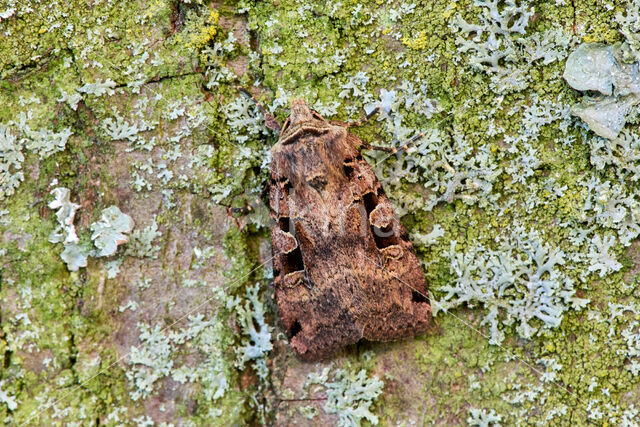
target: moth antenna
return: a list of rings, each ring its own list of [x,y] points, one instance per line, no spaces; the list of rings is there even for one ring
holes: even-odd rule
[[[259,101],[257,101],[253,95],[246,89],[240,86],[236,86],[236,89],[244,95],[251,99],[263,115],[265,120],[266,126],[271,129],[280,132],[282,128],[273,115],[272,115],[266,111]]]

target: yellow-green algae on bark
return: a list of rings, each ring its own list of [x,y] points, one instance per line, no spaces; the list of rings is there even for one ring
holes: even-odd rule
[[[345,0],[328,2],[277,1],[205,2],[8,2],[0,11],[0,102],[1,150],[17,157],[3,176],[15,192],[0,201],[1,264],[0,291],[0,419],[9,424],[167,424],[334,422],[348,419],[327,409],[323,390],[308,390],[308,376],[340,368],[382,379],[385,388],[373,408],[381,424],[426,423],[578,424],[632,421],[637,417],[638,334],[637,247],[632,228],[640,195],[629,164],[607,153],[608,146],[567,110],[582,98],[562,80],[565,58],[580,42],[622,42],[617,15],[633,12],[633,4],[616,2],[430,1],[377,1],[366,3]],[[353,131],[372,144],[393,145],[421,130],[427,134],[414,150],[391,159],[367,153],[417,247],[438,313],[430,334],[398,343],[362,343],[330,361],[308,365],[294,359],[278,326],[269,283],[266,209],[235,219],[224,206],[239,206],[259,195],[267,180],[269,147],[275,142],[254,106],[236,91],[236,84],[250,89],[282,122],[291,97],[301,97],[329,119],[355,120],[376,103],[384,106],[380,118]],[[89,257],[89,266],[71,274],[59,257],[64,246],[47,241],[56,224],[49,192],[56,187],[69,188],[72,201],[81,205],[75,223],[81,242],[91,248],[90,226],[110,204],[133,217],[139,231],[156,221],[161,234],[141,257],[127,254],[125,244],[113,258]],[[637,118],[631,117],[627,126],[633,134]]]

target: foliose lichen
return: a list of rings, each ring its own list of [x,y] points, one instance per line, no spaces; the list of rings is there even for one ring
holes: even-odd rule
[[[378,425],[379,418],[371,411],[371,407],[382,392],[385,383],[376,376],[368,377],[365,369],[357,371],[342,369],[338,369],[332,372],[329,366],[320,373],[310,373],[304,386],[307,388],[313,385],[317,385],[324,389],[327,399],[323,410],[328,414],[337,414],[339,426],[359,426],[365,420],[374,425]]]

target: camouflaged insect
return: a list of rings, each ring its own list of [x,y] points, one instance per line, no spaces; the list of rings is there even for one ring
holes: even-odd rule
[[[299,99],[292,102],[290,115],[281,130],[279,140],[273,147],[270,174],[270,206],[275,292],[281,318],[292,348],[297,355],[306,360],[314,360],[330,356],[345,346],[362,340],[387,341],[413,336],[425,330],[430,323],[431,309],[423,274],[412,245],[372,169],[359,153],[358,148],[373,148],[348,131],[349,124],[327,121]],[[267,124],[274,125],[275,120],[267,118]]]

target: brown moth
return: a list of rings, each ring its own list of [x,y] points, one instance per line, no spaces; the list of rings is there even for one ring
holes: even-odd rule
[[[270,188],[270,208],[275,294],[281,318],[293,350],[301,359],[312,360],[328,357],[345,346],[362,340],[387,341],[413,336],[425,330],[430,323],[431,309],[421,268],[405,229],[396,216],[389,200],[371,168],[358,151],[362,147],[372,148],[347,131],[348,124],[328,121],[307,106],[303,100],[292,100],[290,115],[281,130],[279,140],[271,149]]]

